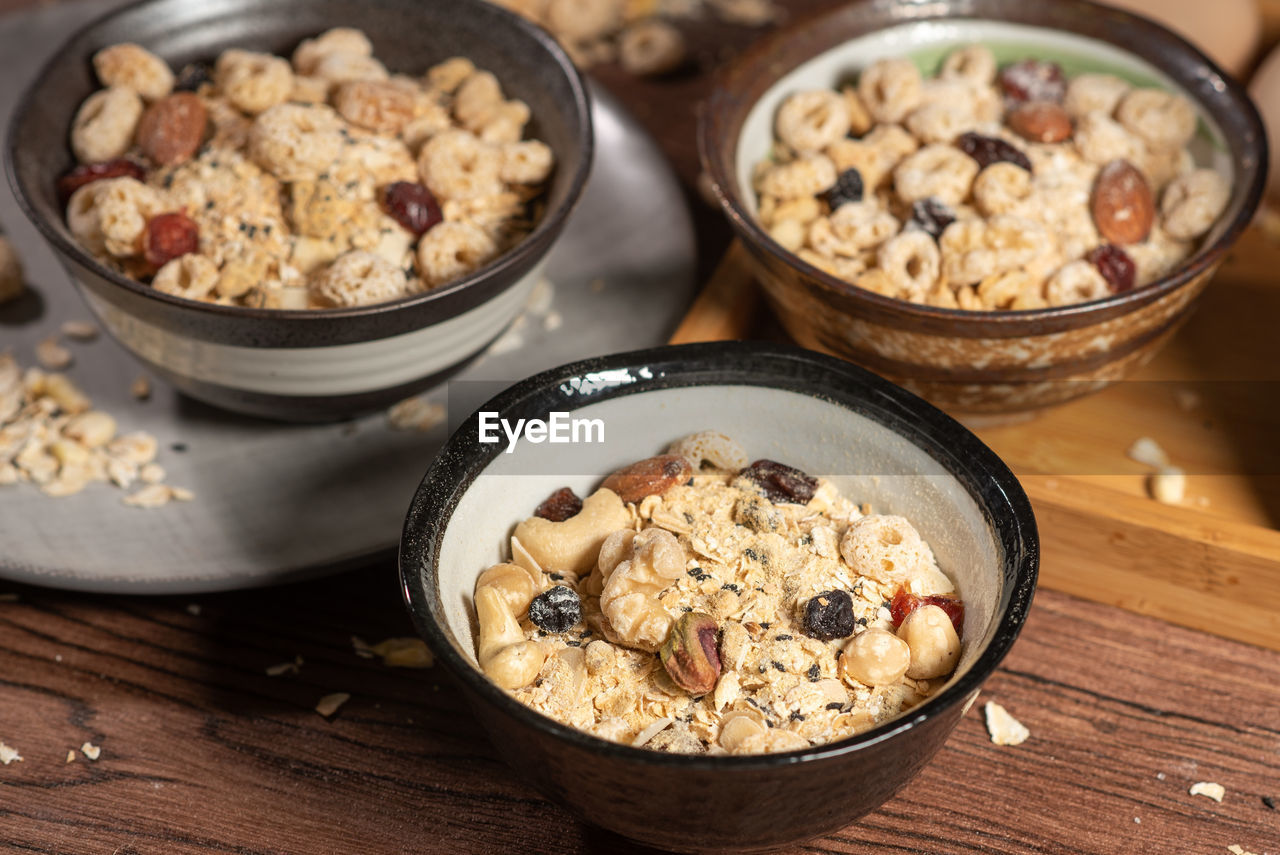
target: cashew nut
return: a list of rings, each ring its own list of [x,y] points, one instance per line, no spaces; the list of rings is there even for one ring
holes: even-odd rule
[[[658,601],[658,594],[683,574],[685,567],[684,551],[674,535],[662,529],[650,528],[638,533],[629,530],[615,531],[599,550],[603,588],[600,598],[601,610],[608,619],[620,643],[639,649],[653,651],[658,649],[670,630],[672,618]]]
[[[840,662],[841,674],[847,679],[873,687],[885,686],[897,683],[907,672],[912,660],[912,652],[907,642],[884,629],[870,628],[857,635],[845,644]]]
[[[541,645],[526,639],[509,606],[502,591],[492,586],[483,586],[476,590],[474,598],[479,626],[478,659],[481,669],[499,686],[506,689],[517,689],[527,685],[537,677],[546,655]]]
[[[924,605],[909,614],[903,621],[898,630],[898,638],[906,642],[910,650],[910,665],[906,670],[906,676],[918,680],[945,676],[954,670],[960,655],[960,641],[949,616],[937,605]]]
[[[527,610],[530,602],[541,590],[540,578],[535,577],[527,568],[511,563],[501,563],[493,566],[483,572],[478,578],[476,584],[477,589],[488,587],[498,590],[514,616],[519,616]]]
[[[582,510],[576,515],[561,522],[555,522],[534,516],[520,523],[514,533],[530,556],[547,572],[582,574],[591,570],[604,540],[612,532],[631,525],[631,517],[621,499],[610,490],[602,488],[584,500]]]

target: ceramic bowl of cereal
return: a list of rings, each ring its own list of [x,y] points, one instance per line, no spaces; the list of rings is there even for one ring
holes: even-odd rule
[[[855,3],[799,24],[760,46],[724,73],[701,119],[700,152],[724,210],[750,252],[758,279],[784,327],[799,343],[856,361],[956,412],[998,414],[1028,412],[1100,389],[1143,365],[1179,325],[1257,206],[1266,169],[1266,140],[1256,111],[1238,84],[1185,41],[1151,21],[1081,0],[965,0],[931,4]]]
[[[1027,499],[1009,470],[965,428],[921,399],[848,362],[791,346],[729,342],[661,348],[574,363],[520,382],[485,405],[454,434],[421,484],[406,521],[399,557],[404,593],[417,628],[467,695],[499,751],[530,783],[592,823],[665,850],[714,851],[776,848],[840,828],[880,805],[932,758],[1016,638],[1031,602],[1038,568],[1037,530]]]
[[[581,77],[552,37],[517,16],[479,0],[434,4],[397,0],[370,5],[349,0],[236,0],[212,5],[183,0],[144,0],[92,23],[69,40],[35,79],[16,112],[7,142],[10,178],[23,209],[50,242],[103,325],[143,362],[191,396],[241,412],[294,419],[327,419],[384,406],[441,380],[481,351],[517,316],[587,179],[593,141],[588,97]]]

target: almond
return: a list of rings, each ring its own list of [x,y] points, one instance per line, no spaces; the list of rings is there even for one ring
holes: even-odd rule
[[[1126,245],[1140,242],[1149,234],[1155,215],[1154,199],[1146,179],[1136,166],[1126,160],[1114,160],[1100,170],[1094,186],[1091,202],[1091,212],[1098,231],[1108,243]]]
[[[1023,138],[1033,142],[1054,143],[1067,139],[1072,134],[1072,123],[1069,115],[1061,105],[1050,101],[1041,100],[1022,103],[1011,111],[1007,118],[1007,123],[1012,130]]]
[[[607,477],[601,486],[613,491],[626,503],[638,503],[646,497],[652,495],[661,495],[674,486],[688,481],[692,474],[692,467],[682,455],[662,455],[642,460],[619,470]]]
[[[203,103],[197,95],[189,92],[180,92],[166,96],[149,107],[140,119],[137,132],[137,143],[147,157],[158,165],[175,165],[188,160],[198,149],[204,137],[207,120],[207,113]]]

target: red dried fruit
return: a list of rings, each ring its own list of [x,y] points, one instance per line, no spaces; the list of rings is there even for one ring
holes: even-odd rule
[[[949,617],[957,633],[961,634],[964,612],[963,602],[955,598],[935,595],[919,597],[899,588],[890,605],[891,618],[895,627],[900,626],[907,616],[920,607],[926,605],[935,605],[942,609]]]
[[[771,502],[783,502],[801,504],[807,504],[813,497],[818,485],[817,479],[799,470],[771,460],[760,459],[741,471],[740,475],[760,487]]]
[[[1064,99],[1066,91],[1066,80],[1061,67],[1056,63],[1032,59],[1028,59],[1008,65],[998,73],[998,83],[1005,97],[1013,101],[1043,101],[1060,102]]]
[[[956,220],[954,211],[937,197],[928,197],[912,203],[912,215],[908,223],[925,232],[937,240],[945,229]]]
[[[956,144],[959,149],[972,158],[984,169],[994,163],[1001,162],[1009,162],[1032,172],[1032,165],[1025,154],[1007,141],[994,137],[985,136],[974,132],[967,132],[957,137]]]
[[[680,455],[661,455],[636,462],[613,473],[604,480],[601,486],[614,492],[626,503],[639,503],[649,495],[663,495],[674,486],[687,482],[693,474],[690,462]]]
[[[81,187],[99,180],[121,177],[129,177],[140,181],[145,178],[145,171],[141,165],[124,158],[119,158],[98,163],[78,165],[58,180],[57,189],[63,204]]]
[[[207,112],[203,102],[198,96],[189,92],[176,92],[152,104],[143,114],[137,127],[136,138],[139,147],[150,160],[159,165],[175,165],[188,160],[197,150],[203,140],[207,122]]]
[[[582,508],[582,501],[570,487],[564,487],[554,493],[541,503],[534,512],[534,516],[554,522],[561,522],[578,514]]]
[[[388,214],[407,230],[416,235],[420,236],[442,221],[443,215],[440,205],[432,193],[423,184],[402,181],[387,185],[383,195],[383,205]]]
[[[157,270],[170,260],[197,251],[199,244],[199,230],[197,224],[182,212],[170,212],[158,215],[149,220],[143,238],[143,248],[145,261]]]
[[[1133,289],[1136,277],[1136,264],[1122,248],[1111,244],[1102,244],[1089,251],[1085,256],[1085,260],[1092,264],[1107,282],[1112,293],[1119,293]]]

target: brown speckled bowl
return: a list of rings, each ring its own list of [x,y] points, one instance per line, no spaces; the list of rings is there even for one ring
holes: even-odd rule
[[[761,44],[724,72],[708,103],[700,125],[700,156],[733,227],[748,247],[768,299],[787,331],[801,344],[858,362],[947,408],[962,413],[1018,413],[1060,403],[1100,389],[1144,365],[1178,327],[1256,208],[1266,174],[1267,144],[1258,114],[1241,87],[1189,43],[1149,20],[1082,0],[953,0],[949,2],[911,3],[878,1],[850,4],[797,24]],[[834,86],[881,57],[907,55],[931,69],[951,47],[976,42],[990,46],[1002,62],[1030,55],[1057,60],[1070,76],[1085,71],[1104,71],[1184,93],[1200,109],[1201,129],[1191,149],[1198,162],[1227,171],[1234,186],[1225,212],[1191,258],[1170,275],[1142,288],[1082,304],[1038,310],[969,312],[910,303],[860,289],[808,265],[773,241],[756,219],[749,172],[770,146],[773,116],[782,99],[799,89]]]

